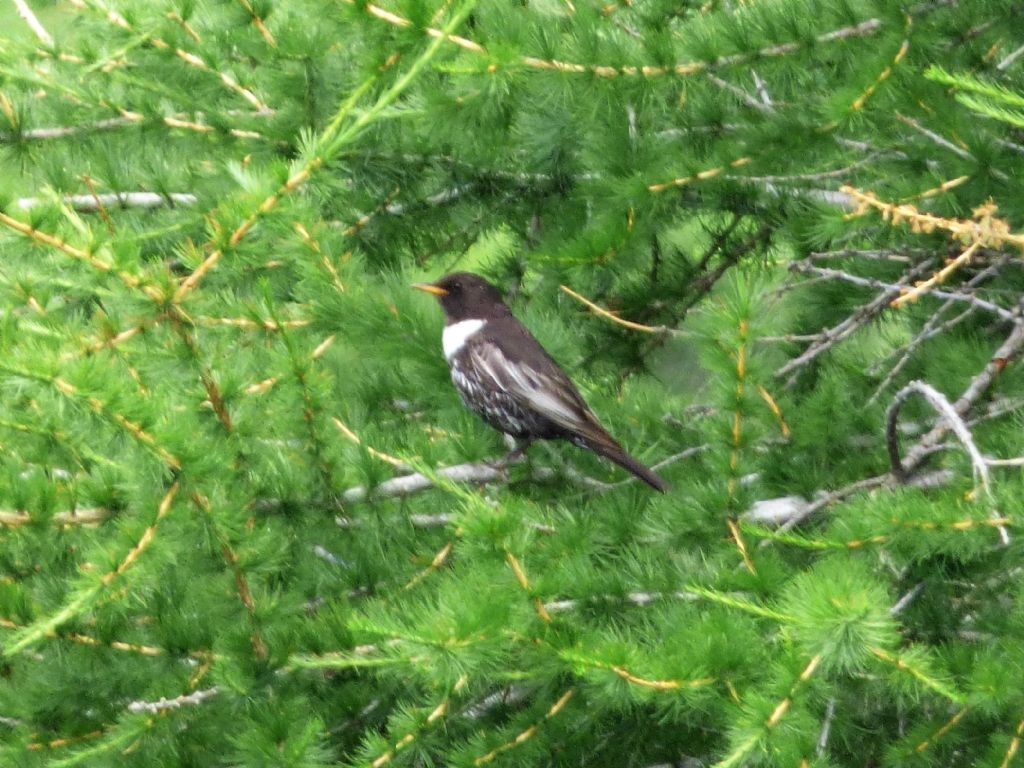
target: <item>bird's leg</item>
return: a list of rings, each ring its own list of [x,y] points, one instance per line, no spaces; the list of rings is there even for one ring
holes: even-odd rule
[[[510,444],[511,450],[503,457],[502,462],[505,465],[517,462],[524,457],[526,451],[533,441],[533,437],[516,438],[509,436],[505,436],[508,438],[506,442]]]
[[[521,460],[524,455],[526,450],[534,439],[529,437],[519,438],[506,434],[504,436],[506,444],[510,450],[500,459],[484,462],[497,469],[503,469]]]

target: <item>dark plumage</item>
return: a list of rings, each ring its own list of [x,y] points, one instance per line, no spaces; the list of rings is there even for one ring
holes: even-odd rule
[[[496,288],[478,275],[462,272],[447,275],[432,283],[413,286],[437,297],[447,317],[442,345],[451,370],[452,380],[466,405],[497,429],[527,444],[534,439],[566,439],[620,465],[657,490],[665,492],[669,486],[650,469],[624,451],[599,422],[570,379],[530,332],[514,317]]]

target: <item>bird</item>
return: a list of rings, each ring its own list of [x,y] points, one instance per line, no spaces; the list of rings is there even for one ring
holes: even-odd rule
[[[511,312],[498,288],[479,275],[468,272],[446,274],[432,283],[416,283],[412,287],[433,295],[438,299],[446,318],[442,339],[443,352],[449,366],[452,380],[464,403],[491,426],[514,439],[518,446],[510,455],[520,455],[535,439],[563,439],[612,461],[663,494],[670,486],[653,471],[625,451],[600,422],[569,377],[535,337]]]

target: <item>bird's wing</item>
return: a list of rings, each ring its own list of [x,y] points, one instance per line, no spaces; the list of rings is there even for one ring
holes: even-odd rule
[[[569,378],[530,333],[516,322],[517,327],[498,337],[504,340],[505,344],[486,341],[470,344],[467,350],[477,371],[492,379],[496,385],[506,392],[521,406],[545,417],[557,425],[590,441],[617,445],[599,422]]]

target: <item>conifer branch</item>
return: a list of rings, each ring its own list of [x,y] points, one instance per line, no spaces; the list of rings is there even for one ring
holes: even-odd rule
[[[752,162],[753,158],[744,156],[731,161],[727,164],[706,169],[688,176],[676,178],[666,182],[648,184],[648,190],[654,193],[662,192],[669,189],[682,187],[697,181],[707,180],[721,174],[731,168],[741,167]]]
[[[286,321],[277,316],[275,304],[268,290],[263,297],[272,314],[271,321],[279,332],[290,362],[293,376],[300,389],[303,405],[302,415],[313,456],[318,469],[323,487],[327,489],[331,488],[334,471],[334,463],[330,456],[326,444],[319,431],[315,415],[324,411],[324,407],[308,382],[312,364],[316,359],[316,349],[313,355],[306,356],[299,353]]]
[[[118,110],[119,116],[76,125],[56,126],[22,129],[12,134],[0,134],[0,143],[10,143],[55,140],[96,132],[111,131],[126,127],[142,125],[147,122],[160,123],[174,129],[185,130],[197,133],[211,134],[223,129],[228,135],[241,139],[269,140],[265,135],[257,131],[235,127],[222,129],[206,123],[206,114],[199,112],[190,114],[181,112],[170,115],[145,115],[133,110]],[[247,118],[266,117],[274,115],[274,111],[268,108],[260,111],[250,111],[242,113],[235,110],[226,110],[223,114],[230,117],[243,117]]]
[[[43,749],[57,749],[79,743],[102,737],[109,733],[111,729],[95,729],[95,730],[74,736],[51,739],[46,741],[32,741],[27,744],[26,748],[31,751],[37,751]],[[71,760],[64,760],[60,766],[60,768],[76,764],[81,761],[71,757]],[[90,754],[95,754],[95,751],[90,750]]]
[[[955,303],[955,299],[947,299],[925,322],[915,336],[906,344],[890,353],[886,359],[897,353],[901,355],[899,359],[890,369],[884,378],[872,393],[867,402],[871,405],[888,388],[911,358],[915,350],[924,342],[941,334],[972,316],[975,308],[971,305],[953,318],[943,321],[943,316]],[[988,279],[998,274],[1011,257],[1004,253],[995,263],[977,273],[964,284],[962,290],[969,290],[975,288]],[[868,369],[869,374],[877,373],[883,360]]]
[[[650,326],[621,319],[616,313],[603,308],[563,284],[559,286],[562,291],[582,303],[596,314],[629,329],[654,334],[680,334],[680,331],[664,326]]]
[[[17,633],[13,639],[4,645],[3,651],[5,656],[13,656],[55,632],[58,627],[90,608],[107,588],[133,565],[154,539],[157,527],[171,507],[180,484],[175,480],[160,502],[154,521],[146,528],[138,541],[117,566],[104,574],[92,585],[83,589],[61,608],[47,617],[36,621]]]
[[[77,508],[64,512],[57,512],[49,518],[51,523],[60,526],[85,525],[97,525],[109,518],[110,510],[100,507],[88,507],[86,508]],[[0,510],[0,525],[7,527],[18,527],[34,522],[34,518],[29,512],[20,510]]]
[[[914,749],[915,753],[921,753],[929,749],[932,745],[955,727],[959,722],[970,710],[969,705],[965,705],[958,710],[945,724],[928,737],[916,745]]]
[[[144,656],[160,656],[165,654],[164,649],[156,646],[120,641],[104,641],[92,636],[81,633],[66,633],[54,631],[45,634],[49,638],[65,640],[82,645],[96,647],[104,647],[120,651],[133,653]],[[23,630],[27,627],[0,616],[0,628],[12,630]],[[206,652],[195,652],[192,656],[196,658],[203,658]]]
[[[259,629],[255,603],[248,580],[229,538],[215,517],[212,506],[208,498],[198,492],[193,492],[192,497],[193,501],[208,521],[211,529],[220,546],[223,558],[233,574],[239,599],[246,611],[251,628],[250,639],[255,656],[260,660],[265,660],[268,655],[268,649]]]
[[[764,618],[768,618],[782,623],[791,624],[797,622],[794,617],[762,606],[731,594],[724,593],[697,585],[686,585],[686,591],[702,598]]]
[[[575,688],[569,688],[549,709],[541,720],[534,723],[521,732],[511,740],[474,759],[473,766],[480,766],[490,762],[499,755],[515,747],[534,736],[545,722],[557,715],[565,706],[573,696],[575,692]]]
[[[852,334],[872,318],[889,306],[892,299],[899,295],[901,284],[908,284],[916,275],[925,272],[931,262],[925,262],[917,266],[901,278],[896,285],[870,302],[860,307],[852,314],[840,323],[819,333],[818,338],[798,356],[792,359],[775,371],[775,377],[781,378],[796,371]],[[791,270],[819,275],[828,278],[840,276],[853,277],[837,270],[815,267],[805,262],[795,262],[789,266]],[[795,379],[791,378],[787,385]]]
[[[960,416],[965,416],[984,392],[988,390],[998,375],[1012,359],[1019,355],[1024,346],[1024,323],[1016,323],[1009,335],[995,352],[983,369],[973,378],[960,396],[953,404],[953,411]],[[905,477],[913,474],[921,465],[934,448],[945,436],[949,429],[948,423],[944,420],[937,424],[912,447],[904,456],[901,464]],[[1020,306],[1024,310],[1024,302]]]
[[[1024,736],[1024,718],[1018,723],[1014,734],[1000,764],[999,768],[1008,768],[1020,747],[1022,739]]]
[[[891,63],[884,68],[875,79],[850,105],[852,110],[856,111],[862,109],[867,101],[875,92],[882,83],[891,75],[893,70],[900,62],[909,50],[910,45],[909,32],[912,25],[912,15],[906,14],[906,36],[903,40]]]
[[[896,296],[885,301],[887,306],[891,306],[898,297],[911,290],[908,286],[909,273],[904,274],[896,283],[889,283],[880,279],[862,277],[838,270],[822,267],[801,266],[793,268],[799,271],[820,275],[827,278],[840,280],[864,287],[880,289]],[[1013,311],[981,298],[971,293],[960,291],[946,291],[932,288],[926,295],[937,298],[969,303],[978,308],[996,315],[1005,321],[1019,322],[1019,315]],[[914,271],[919,274],[919,270]]]
[[[378,97],[373,105],[359,114],[347,127],[343,127],[348,116],[355,108],[359,100],[378,79],[379,73],[371,75],[344,100],[325,129],[317,137],[312,156],[295,170],[276,192],[265,198],[248,217],[239,224],[229,236],[227,246],[234,249],[260,218],[276,207],[280,200],[300,187],[346,144],[354,139],[405,91],[438,52],[442,38],[438,36],[391,87]],[[216,248],[180,285],[174,296],[174,303],[179,303],[194,289],[205,274],[214,267],[223,255],[223,248]],[[456,28],[469,13],[474,5],[470,0],[449,21],[446,30],[450,31]],[[397,59],[391,59],[388,67]]]
[[[196,337],[191,328],[191,322],[178,305],[171,305],[166,316],[170,318],[172,328],[181,341],[193,365],[197,368],[201,384],[206,392],[209,403],[227,435],[234,433],[234,423],[213,371],[207,363],[203,360]]]
[[[891,653],[879,647],[872,647],[867,649],[879,659],[910,675],[927,688],[957,704],[963,705],[965,697],[947,683],[933,676],[912,661],[908,661],[906,657]]]
[[[277,48],[277,43],[269,29],[265,24],[265,20],[258,15],[249,0],[238,0],[244,9],[249,13],[252,18],[252,23],[256,27],[267,43],[272,48]]]
[[[451,693],[447,696],[429,713],[420,729],[410,731],[398,740],[390,747],[369,763],[370,768],[381,768],[388,763],[401,751],[415,741],[422,729],[431,725],[442,718],[447,714],[450,704],[451,696],[460,691],[466,684],[468,680],[467,675],[461,675],[452,688]]]
[[[423,569],[417,573],[403,586],[403,590],[409,590],[444,564],[451,553],[454,545],[454,541],[448,541],[435,555],[431,562]]]
[[[880,533],[867,537],[847,540],[815,539],[787,533],[781,530],[775,531],[760,527],[747,525],[745,530],[766,540],[784,543],[810,550],[824,551],[839,549],[859,549],[870,545],[881,544],[889,541],[893,535],[889,533]],[[896,528],[905,528],[923,530],[964,531],[987,527],[994,527],[1004,532],[1006,527],[1013,525],[1013,519],[1003,516],[992,516],[986,519],[970,518],[943,522],[906,520],[893,520],[892,525]],[[907,594],[908,602],[915,596],[912,592]],[[892,610],[901,609],[906,606],[897,604]]]
[[[596,64],[585,64],[528,56],[520,56],[517,63],[525,68],[572,74],[588,74],[603,78],[632,77],[654,78],[665,76],[687,76],[748,63],[759,59],[781,57],[795,53],[806,48],[803,43],[792,42],[767,46],[751,53],[744,53],[722,56],[712,60],[681,62],[672,66],[640,65],[611,66]],[[815,36],[815,42],[824,43],[872,34],[882,27],[881,20],[872,18],[854,25],[844,27]],[[437,39],[444,39],[471,53],[489,55],[482,45],[466,38],[455,36],[438,29],[427,27],[423,31],[428,35]],[[401,27],[413,27],[413,22],[404,17],[381,8],[371,3],[365,6],[368,13],[394,26]],[[493,74],[500,68],[492,62],[487,68],[487,73]],[[354,0],[343,0],[348,3],[354,4]]]
[[[739,320],[736,337],[734,393],[732,399],[732,422],[730,434],[729,475],[727,482],[727,508],[732,509],[739,477],[739,457],[742,444],[742,415],[744,411],[743,401],[746,382],[747,343],[749,326],[748,319],[744,317]],[[748,557],[737,528],[733,525],[731,529],[748,571],[755,573],[753,566]]]
[[[123,270],[115,270],[114,265],[106,260],[97,256],[90,251],[73,246],[61,237],[42,231],[27,223],[0,212],[0,224],[7,227],[39,244],[53,248],[76,260],[87,264],[97,270],[115,274],[130,288],[138,287],[141,283],[141,278]]]
[[[862,216],[872,209],[879,211],[883,218],[894,227],[906,222],[914,232],[929,233],[938,230],[945,231],[953,238],[967,244],[979,243],[988,247],[999,249],[1005,244],[1011,244],[1024,251],[1024,234],[1013,232],[1007,220],[995,217],[998,207],[991,201],[974,208],[972,220],[947,218],[918,210],[915,206],[907,204],[896,204],[883,201],[871,192],[865,192],[849,185],[845,185],[839,189],[858,202],[858,207],[846,217],[853,218]]]
[[[558,650],[559,657],[575,665],[582,665],[593,668],[611,671],[619,677],[629,683],[640,687],[658,691],[666,691],[702,688],[718,682],[717,678],[709,677],[690,679],[656,679],[640,676],[629,670],[625,665],[612,663],[587,655],[575,650]]]
[[[122,414],[113,410],[99,398],[85,394],[71,383],[58,376],[50,377],[0,364],[0,369],[12,374],[48,383],[66,397],[82,402],[92,411],[127,432],[137,441],[163,461],[170,469],[177,470],[182,467],[179,459],[158,443],[156,439],[137,422],[131,420]]]
[[[543,602],[539,596],[532,594],[532,590],[528,578],[519,561],[509,549],[505,549],[505,558],[515,576],[518,583],[525,593],[531,596],[538,616],[546,623],[550,623],[552,619],[545,607]]]
[[[777,726],[791,706],[797,692],[811,677],[822,660],[822,655],[813,656],[791,687],[788,693],[777,705],[763,725],[760,733],[755,733],[750,736],[724,758],[714,764],[714,768],[731,768],[745,762],[747,758],[757,747],[769,732]]]
[[[963,159],[969,160],[973,159],[970,153],[966,150],[923,126],[915,120],[899,113],[895,114],[899,121],[912,128],[924,136],[937,145],[949,151]]]
[[[90,10],[100,15],[109,23],[133,35],[160,50],[168,51],[190,66],[213,76],[228,89],[245,100],[257,111],[270,109],[252,90],[239,84],[235,77],[228,72],[211,67],[201,56],[169,43],[160,37],[148,34],[136,28],[122,15],[97,0],[68,0],[71,5],[80,10]]]
[[[395,456],[379,451],[374,448],[366,445],[365,448],[369,454],[386,462],[400,469],[409,469],[408,464]],[[356,445],[363,445],[362,440],[347,426],[342,421],[336,417],[332,417],[332,421],[345,437]]]

